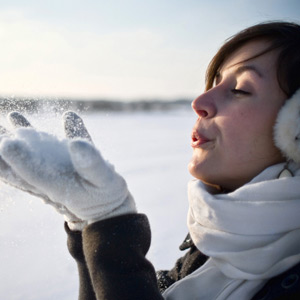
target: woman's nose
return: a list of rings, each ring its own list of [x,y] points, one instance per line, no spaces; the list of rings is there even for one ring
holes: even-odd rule
[[[209,90],[208,92],[206,92],[197,97],[192,103],[192,107],[193,109],[199,117],[204,118],[209,118],[214,117],[217,111],[217,110],[214,99],[213,98]]]

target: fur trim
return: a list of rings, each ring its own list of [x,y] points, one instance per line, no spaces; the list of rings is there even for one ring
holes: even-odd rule
[[[292,160],[297,163],[300,163],[300,89],[289,99],[288,99],[279,112],[277,118],[274,128],[274,137],[275,145],[281,150],[283,154],[288,160]]]

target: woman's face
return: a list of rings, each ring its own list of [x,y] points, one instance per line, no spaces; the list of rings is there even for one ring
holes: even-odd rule
[[[249,181],[269,165],[284,161],[278,149],[274,146],[273,137],[273,126],[278,112],[286,98],[279,86],[276,73],[276,66],[277,52],[273,51],[252,59],[245,61],[264,50],[269,44],[265,41],[254,41],[246,44],[235,52],[225,61],[216,77],[215,84],[211,89],[201,95],[193,101],[192,106],[198,117],[192,133],[192,141],[193,155],[189,165],[189,170],[192,175],[208,184],[217,185],[227,189],[234,190]]]

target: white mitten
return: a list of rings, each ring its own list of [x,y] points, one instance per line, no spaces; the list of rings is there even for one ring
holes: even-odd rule
[[[43,202],[50,205],[56,209],[60,214],[62,214],[72,230],[82,230],[87,223],[87,222],[82,220],[77,217],[72,213],[64,206],[60,204],[53,202],[44,194],[35,187],[29,184],[6,163],[0,155],[0,180],[17,188],[28,193],[41,198]],[[81,119],[75,113],[71,112],[64,113],[64,120],[65,130],[66,136],[72,138],[77,136],[84,137],[90,139],[88,134]],[[24,116],[17,112],[13,112],[8,115],[8,119],[15,129],[25,127],[31,127],[31,125],[28,121]],[[4,127],[0,126],[0,143],[3,138],[13,135],[8,131]]]
[[[67,139],[60,140],[55,136],[29,128],[16,129],[13,135],[3,135],[0,144],[0,153],[3,162],[11,170],[10,174],[15,174],[13,181],[7,176],[0,175],[3,180],[21,189],[29,191],[28,186],[33,188],[33,193],[51,202],[53,206],[62,207],[75,219],[68,222],[72,229],[81,229],[76,227],[76,223],[85,222],[90,223],[117,215],[136,212],[135,203],[127,188],[125,180],[115,172],[113,167],[103,159],[99,151],[94,147],[92,143],[82,139],[71,140]],[[75,113],[69,113],[64,117],[66,135],[72,137],[83,136],[87,139],[91,140],[81,120]],[[19,182],[16,178],[21,179],[22,185]],[[73,126],[78,128],[72,131]],[[25,181],[26,188],[23,187]]]

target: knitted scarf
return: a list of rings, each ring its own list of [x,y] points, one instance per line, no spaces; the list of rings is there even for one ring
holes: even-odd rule
[[[291,268],[300,261],[300,176],[276,179],[283,168],[283,163],[268,168],[256,177],[252,181],[231,193],[225,194],[214,194],[200,181],[194,180],[189,183],[188,192],[190,206],[188,216],[188,226],[192,239],[199,250],[210,257],[206,263],[190,275],[172,285],[163,295],[166,300],[180,300],[184,299],[195,300],[224,300],[251,299],[264,285],[269,279]]]

